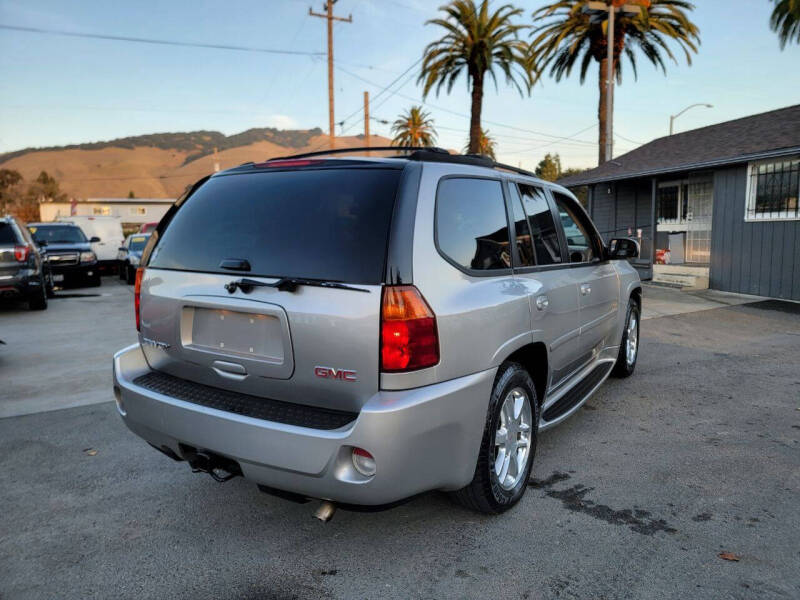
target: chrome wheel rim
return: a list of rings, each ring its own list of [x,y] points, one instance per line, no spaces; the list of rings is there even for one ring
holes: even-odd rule
[[[628,321],[626,341],[626,359],[629,366],[634,364],[638,349],[638,319],[635,313],[632,312]]]
[[[525,473],[530,450],[532,427],[532,411],[529,396],[522,388],[513,388],[506,396],[501,407],[500,416],[495,436],[495,450],[493,468],[495,474],[501,487],[506,490],[510,490],[514,488]]]

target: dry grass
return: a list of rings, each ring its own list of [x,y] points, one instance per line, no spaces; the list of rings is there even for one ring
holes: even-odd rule
[[[139,197],[174,198],[181,194],[186,186],[214,170],[214,155],[205,156],[184,165],[187,155],[184,151],[166,150],[150,147],[137,147],[133,149],[109,148],[98,150],[64,150],[33,152],[12,159],[2,164],[2,168],[18,170],[27,181],[33,180],[43,169],[57,178],[61,187],[68,195],[80,198],[101,197],[126,197],[131,190]],[[305,148],[288,148],[266,141],[229,149],[217,154],[221,169],[225,169],[250,161],[261,161],[279,156],[324,149],[328,147],[328,137],[323,135],[313,138]],[[337,147],[364,146],[364,138],[357,136],[337,138]],[[371,135],[371,146],[389,145],[389,139]]]

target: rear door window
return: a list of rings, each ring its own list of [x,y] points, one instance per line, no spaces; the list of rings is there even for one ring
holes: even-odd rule
[[[535,256],[537,265],[544,265],[557,264],[562,262],[560,243],[551,208],[543,189],[530,185],[521,185],[520,190],[525,210],[529,218]]]
[[[175,214],[152,253],[149,263],[152,267],[191,271],[238,274],[219,266],[226,259],[246,260],[251,268],[245,274],[272,277],[293,277],[353,283],[378,284],[383,280],[388,235],[398,182],[402,171],[398,169],[373,169],[334,168],[324,169],[247,173],[213,177],[201,186]]]
[[[501,182],[497,180],[472,178],[447,178],[439,182],[436,204],[436,236],[440,251],[459,266],[469,270],[488,271],[507,269],[511,267],[511,254],[507,216]]]
[[[514,217],[515,237],[516,241],[518,262],[515,266],[524,267],[536,265],[532,239],[528,222],[522,206],[522,202],[517,185],[512,182],[509,185],[510,194]]]

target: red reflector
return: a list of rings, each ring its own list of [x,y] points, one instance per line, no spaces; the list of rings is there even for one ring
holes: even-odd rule
[[[435,316],[418,290],[413,286],[386,286],[383,291],[381,326],[381,370],[389,372],[398,372],[415,370],[433,366],[439,362],[438,336]]]
[[[17,262],[27,262],[30,251],[29,246],[25,245],[19,245],[14,247],[14,257]]]
[[[142,280],[144,273],[144,268],[140,267],[136,272],[134,292],[135,316],[136,329],[140,332],[140,304],[141,286]]]
[[[363,449],[358,447],[354,447],[352,451],[354,455],[363,456],[363,457],[372,459],[373,458],[371,454],[367,451]]]
[[[289,167],[308,166],[321,161],[306,159],[289,159],[285,160],[271,160],[253,165],[260,168],[273,167]]]

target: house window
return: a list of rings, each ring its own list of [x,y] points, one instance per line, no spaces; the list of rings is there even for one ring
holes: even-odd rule
[[[688,195],[686,182],[677,181],[675,182],[667,182],[659,184],[658,197],[658,209],[657,220],[659,224],[677,224],[684,223],[687,219],[687,203]]]
[[[748,164],[748,183],[745,220],[781,220],[800,219],[800,203],[798,199],[800,195],[800,157],[791,157]]]
[[[110,207],[106,206],[97,206],[93,208],[93,215],[100,216],[110,216],[111,212]]]
[[[129,207],[129,211],[131,215],[144,216],[147,214],[147,208],[145,207]]]

